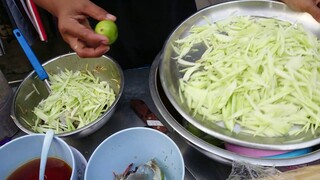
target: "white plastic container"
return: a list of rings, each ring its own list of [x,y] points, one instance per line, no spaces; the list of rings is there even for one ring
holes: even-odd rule
[[[19,137],[9,142],[0,148],[0,158],[4,165],[0,166],[0,179],[2,180],[6,179],[16,170],[23,165],[35,159],[40,158],[41,154],[42,147],[45,134],[33,134]],[[50,149],[48,153],[48,157],[58,158],[68,164],[72,170],[70,180],[82,180],[85,168],[87,163],[80,152],[68,145],[65,141],[55,136],[50,146]]]

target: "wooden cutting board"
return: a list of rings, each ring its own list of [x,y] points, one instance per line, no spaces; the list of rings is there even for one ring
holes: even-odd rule
[[[270,177],[255,179],[258,180],[320,180],[320,165],[309,165],[311,166],[307,166],[292,170],[286,171],[282,173],[272,176],[268,176]]]

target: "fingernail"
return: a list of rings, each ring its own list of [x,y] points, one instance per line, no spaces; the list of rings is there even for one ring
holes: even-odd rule
[[[112,20],[116,20],[116,17],[115,16],[111,14],[107,14],[106,17],[108,19]]]
[[[101,44],[106,45],[108,45],[108,41],[103,40],[102,42],[101,40]]]
[[[107,45],[105,52],[103,53],[107,53],[110,49],[109,45],[108,47]]]

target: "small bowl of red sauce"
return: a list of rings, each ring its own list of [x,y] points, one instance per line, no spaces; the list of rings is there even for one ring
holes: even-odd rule
[[[30,135],[26,135],[15,139],[9,142],[0,148],[0,159],[2,166],[0,166],[0,179],[4,179],[8,180],[19,179],[38,180],[39,178],[40,159],[43,141],[45,134],[32,134]],[[48,155],[45,172],[45,179],[48,180],[72,180],[79,179],[82,175],[85,169],[83,168],[86,164],[86,162],[82,155],[74,148],[68,145],[65,141],[58,137],[54,137]]]

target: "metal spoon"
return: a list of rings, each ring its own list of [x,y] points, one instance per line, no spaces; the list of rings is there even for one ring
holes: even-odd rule
[[[40,160],[40,165],[39,176],[39,180],[43,180],[44,178],[46,165],[48,153],[54,136],[54,131],[50,129],[46,132],[42,148]]]
[[[49,78],[47,73],[32,50],[21,32],[20,33],[19,29],[14,29],[13,32],[24,52],[28,58],[29,61],[33,67],[35,71],[39,77],[40,80],[44,81],[47,88],[50,93],[51,91],[50,84],[48,81]]]

